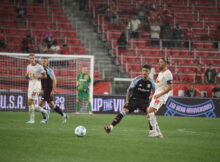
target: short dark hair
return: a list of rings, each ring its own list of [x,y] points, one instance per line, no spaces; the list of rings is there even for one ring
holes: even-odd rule
[[[146,64],[141,66],[143,67],[141,68],[145,68],[151,70],[151,66]]]
[[[169,62],[167,58],[163,57],[164,58],[160,58],[167,64],[169,64]]]

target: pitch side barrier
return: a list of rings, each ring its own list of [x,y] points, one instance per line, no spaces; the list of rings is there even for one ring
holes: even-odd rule
[[[197,117],[195,116],[202,117],[207,117],[211,118],[220,117],[220,99],[208,98],[201,98],[197,97],[193,98],[183,97],[170,97],[165,105],[158,111],[158,115],[171,116],[184,116]],[[92,109],[94,113],[117,113],[121,111],[125,102],[125,95],[93,95],[93,107]],[[28,112],[27,103],[27,94],[28,93],[24,92],[0,91],[0,111],[7,111],[24,112]],[[67,93],[60,93],[55,96],[55,104],[59,105],[65,112],[75,112],[75,108],[76,104],[70,104],[70,102],[65,102],[75,97],[75,95]],[[145,112],[138,110],[131,114],[145,114]],[[36,103],[37,105],[41,98],[39,97]],[[45,106],[49,109],[48,105]]]

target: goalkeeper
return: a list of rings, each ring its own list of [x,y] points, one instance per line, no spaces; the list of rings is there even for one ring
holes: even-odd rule
[[[87,67],[85,66],[82,67],[82,72],[77,75],[77,84],[76,82],[77,88],[77,97],[76,101],[77,105],[75,115],[79,115],[80,113],[80,104],[84,99],[87,103],[87,108],[90,116],[94,115],[93,114],[91,109],[90,94],[90,88],[89,90],[91,81],[90,75],[87,72]]]

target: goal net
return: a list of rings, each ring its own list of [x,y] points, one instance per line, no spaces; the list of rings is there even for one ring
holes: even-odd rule
[[[49,65],[54,71],[57,81],[57,87],[54,96],[54,102],[59,106],[66,112],[76,112],[76,87],[77,75],[82,72],[82,67],[87,67],[87,73],[90,74],[91,79],[90,90],[90,100],[92,105],[93,99],[93,85],[94,63],[94,56],[82,55],[62,55],[40,54],[35,54],[36,59],[38,62],[41,57],[47,57],[49,61]],[[29,54],[11,53],[0,53],[0,111],[28,111],[27,102],[27,97],[28,81],[25,77],[27,66],[29,62],[28,58]],[[81,107],[81,112],[86,113],[87,111],[86,104],[82,100]],[[41,99],[41,93],[36,103],[37,105]],[[50,109],[47,103],[44,108]]]

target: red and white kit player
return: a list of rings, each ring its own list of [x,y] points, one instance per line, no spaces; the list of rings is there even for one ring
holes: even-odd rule
[[[46,78],[46,73],[42,65],[38,64],[35,59],[35,55],[31,54],[30,53],[29,58],[30,63],[27,67],[26,77],[29,81],[28,90],[28,104],[30,119],[27,123],[29,124],[33,124],[35,123],[34,112],[35,110],[39,111],[43,113],[47,116],[48,116],[48,112],[42,108],[40,108],[37,106],[35,107],[34,103],[38,98],[39,94],[41,90],[41,79]]]
[[[157,78],[155,83],[155,87],[156,89],[149,106],[147,110],[148,112],[148,119],[150,124],[152,128],[153,129],[149,131],[149,137],[163,137],[163,136],[159,128],[159,126],[157,122],[155,113],[160,109],[163,104],[165,104],[169,96],[169,93],[172,89],[172,85],[173,77],[171,72],[168,68],[167,66],[169,63],[167,59],[165,58],[161,58],[159,61],[159,69],[160,71]]]

